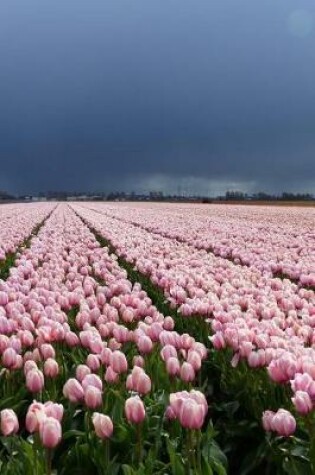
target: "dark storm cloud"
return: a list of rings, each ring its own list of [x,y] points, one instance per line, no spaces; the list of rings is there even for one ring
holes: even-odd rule
[[[315,185],[315,3],[310,0],[266,0],[262,2],[253,0],[92,0],[75,0],[47,2],[40,0],[2,0],[0,9],[0,186],[18,192],[59,189],[143,188],[153,186],[168,189],[188,180],[192,188],[233,186],[280,191],[285,189],[314,191]]]

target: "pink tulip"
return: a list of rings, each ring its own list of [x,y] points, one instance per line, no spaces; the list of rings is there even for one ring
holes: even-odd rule
[[[203,344],[199,342],[196,342],[192,345],[191,350],[191,351],[195,351],[199,354],[201,359],[203,360],[207,357],[208,351],[204,344]]]
[[[87,374],[91,374],[91,369],[86,365],[80,364],[82,365],[78,365],[76,369],[76,377],[78,380],[78,381],[82,382],[82,381]]]
[[[63,416],[64,412],[64,408],[62,405],[62,404],[53,403],[52,401],[48,401],[44,403],[44,408],[43,408],[46,415],[46,416],[50,417],[54,417],[56,419],[60,422],[62,421]]]
[[[121,351],[117,350],[111,354],[110,364],[112,368],[115,372],[119,374],[127,371],[128,369],[128,364],[127,360],[125,356]]]
[[[294,378],[294,379],[290,381],[292,390],[295,392],[301,390],[299,391],[304,391],[308,392],[308,389],[314,381],[312,377],[307,373],[297,373]]]
[[[138,355],[136,355],[135,357],[134,355],[133,362],[133,366],[140,366],[138,367],[144,368],[145,364],[144,358],[142,356]]]
[[[46,417],[45,411],[44,409],[44,405],[35,401],[29,406],[26,416],[26,418],[25,423],[27,431],[31,433],[36,432],[38,431],[40,422]]]
[[[186,362],[184,362],[180,370],[180,375],[181,379],[185,382],[192,382],[195,378],[195,371],[193,367],[190,363]]]
[[[262,421],[263,427],[265,431],[273,431],[273,426],[272,424],[273,418],[275,414],[273,411],[267,410],[263,412]]]
[[[111,437],[113,432],[113,425],[112,421],[109,416],[99,413],[95,412],[92,417],[92,421],[94,426],[95,432],[98,437],[102,439],[106,439]]]
[[[180,372],[180,365],[179,361],[177,357],[171,357],[166,360],[166,369],[169,375],[173,377],[179,374]]]
[[[45,343],[47,344],[42,344],[40,348],[40,352],[44,360],[48,359],[49,358],[55,359],[55,351],[52,345]]]
[[[68,346],[73,347],[78,346],[79,344],[79,339],[77,335],[73,332],[67,332],[65,336],[65,340]]]
[[[0,305],[3,306],[7,305],[9,300],[8,297],[7,293],[2,291],[0,293]]]
[[[145,354],[147,354],[151,352],[153,347],[153,344],[151,339],[147,336],[142,336],[138,339],[137,344],[138,348],[140,353]]]
[[[105,349],[104,347],[100,355],[101,362],[105,365],[110,365],[110,363],[112,355],[112,351],[108,348],[106,347]]]
[[[164,329],[170,331],[174,329],[175,324],[173,318],[169,316],[168,316],[166,317],[165,317],[163,325]]]
[[[111,338],[108,342],[108,348],[112,350],[113,352],[119,350],[120,350],[121,346],[123,345],[114,338]]]
[[[16,357],[16,361],[15,364],[12,369],[17,370],[17,369],[21,369],[23,366],[23,358],[22,356],[18,354]]]
[[[136,391],[137,392],[144,395],[149,393],[151,390],[151,380],[149,376],[147,375],[143,369],[137,366],[135,366],[132,371],[132,372],[128,377],[126,382],[126,386],[128,390]]]
[[[119,374],[114,372],[114,370],[109,366],[106,370],[104,377],[104,379],[107,383],[111,384],[114,383],[118,383],[119,381]]]
[[[5,349],[9,347],[9,342],[10,342],[9,338],[5,335],[4,334],[0,334],[0,353],[3,353]]]
[[[49,358],[45,361],[44,366],[44,375],[47,377],[54,378],[58,376],[59,372],[59,368],[58,364],[56,360],[51,358]]]
[[[160,353],[162,359],[165,361],[169,358],[172,357],[177,357],[177,351],[175,347],[171,345],[167,344],[162,349]]]
[[[57,446],[61,440],[62,436],[62,431],[60,422],[56,419],[52,417],[47,417],[42,420],[39,426],[39,433],[40,439],[44,447],[51,449]]]
[[[205,417],[208,411],[208,404],[205,395],[201,392],[197,390],[191,390],[189,393],[189,397],[191,398],[201,406],[202,406],[204,414]]]
[[[44,387],[44,377],[43,373],[39,370],[35,369],[31,369],[33,370],[28,371],[26,375],[26,386],[29,391],[34,393],[42,391]]]
[[[184,349],[189,350],[195,342],[194,338],[188,334],[182,334],[181,336],[181,340],[182,346]]]
[[[172,407],[169,405],[166,410],[165,413],[165,417],[166,419],[172,421],[170,420],[174,420],[176,419],[176,415]]]
[[[146,413],[145,412],[145,408],[143,403],[139,396],[135,396],[128,398],[125,403],[125,413],[127,420],[131,423],[138,424],[142,423],[145,418]]]
[[[90,371],[96,372],[99,370],[100,366],[100,360],[98,356],[94,354],[89,354],[86,361],[86,365],[92,370]]]
[[[183,427],[196,430],[201,428],[203,424],[205,415],[204,413],[203,406],[198,403],[192,399],[184,400],[180,410],[178,416],[179,421]]]
[[[97,407],[101,406],[102,402],[102,391],[94,386],[87,386],[84,390],[84,400],[87,407],[91,409],[96,409]]]
[[[9,369],[14,367],[16,365],[17,361],[17,354],[15,350],[13,348],[9,347],[10,348],[5,349],[2,355],[2,362],[3,366]]]
[[[262,366],[261,363],[260,357],[257,351],[251,351],[247,358],[248,364],[251,368],[256,368],[260,366]]]
[[[98,375],[94,374],[88,374],[83,378],[82,382],[82,386],[84,390],[89,386],[93,386],[102,391],[103,385],[101,378]]]
[[[79,382],[74,378],[69,378],[71,379],[68,379],[63,388],[63,393],[66,398],[70,400],[70,402],[76,403],[81,402],[84,398],[84,392],[83,388]]]
[[[1,431],[4,436],[8,436],[17,433],[19,429],[19,423],[16,415],[14,411],[10,409],[3,409],[0,413],[0,423]]]
[[[202,362],[200,355],[197,351],[191,350],[189,350],[187,360],[188,363],[190,363],[194,370],[197,371],[201,368]]]
[[[180,422],[183,427],[191,429],[199,429],[202,427],[206,415],[208,410],[208,405],[205,396],[199,391],[193,390],[189,392],[185,391],[170,394],[170,406],[175,416]]]
[[[26,375],[28,371],[34,369],[38,370],[38,367],[36,362],[32,360],[26,360],[24,364],[24,375]]]
[[[304,415],[308,413],[312,410],[313,406],[312,401],[308,393],[304,391],[300,390],[296,391],[295,395],[292,399],[292,401],[296,409],[299,413]]]
[[[279,435],[287,437],[291,435],[295,432],[296,426],[296,422],[294,418],[291,413],[286,410],[282,409],[279,409],[272,419],[272,426],[273,430],[279,434]]]

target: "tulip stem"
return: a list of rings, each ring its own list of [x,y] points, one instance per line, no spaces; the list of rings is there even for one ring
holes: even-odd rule
[[[188,428],[186,436],[186,440],[188,467],[188,473],[190,473],[190,469],[193,469],[194,473],[196,473],[196,461],[195,456],[193,431],[189,429]]]
[[[310,414],[307,414],[305,418],[305,424],[309,435],[310,443],[310,453],[311,455],[315,452],[311,449],[313,449],[315,443],[314,430],[314,424],[312,418]],[[310,458],[310,462],[313,470],[315,474],[315,461],[314,457],[311,456]]]
[[[35,471],[35,475],[38,475],[38,439],[38,435],[35,433],[33,437],[33,453],[34,459]]]
[[[51,475],[52,456],[52,452],[51,450],[47,448],[46,451],[46,467],[47,475]]]
[[[141,424],[137,424],[137,446],[138,458],[138,462],[139,466],[140,466],[142,459],[142,439],[141,435],[142,429]]]
[[[84,417],[85,417],[85,424],[86,438],[88,445],[89,443],[90,427],[90,412],[91,411],[87,410]]]
[[[108,439],[104,439],[105,458],[105,463],[106,469],[108,468],[110,459],[110,441]]]
[[[196,447],[197,453],[197,467],[201,475],[202,471],[201,473],[201,432],[199,429],[196,433],[197,439],[197,449]]]

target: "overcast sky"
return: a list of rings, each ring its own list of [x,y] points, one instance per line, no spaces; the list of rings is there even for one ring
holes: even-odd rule
[[[0,0],[0,188],[19,193],[53,190],[157,190],[215,194],[230,188],[252,191],[262,190],[280,192],[284,190],[315,192],[315,0]]]

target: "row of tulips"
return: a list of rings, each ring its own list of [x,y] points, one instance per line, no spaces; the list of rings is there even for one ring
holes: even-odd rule
[[[118,219],[137,225],[148,231],[185,242],[198,249],[204,249],[224,258],[228,258],[237,263],[255,268],[268,275],[282,275],[299,282],[303,286],[315,288],[315,251],[314,228],[315,213],[313,208],[284,208],[256,206],[229,206],[213,205],[209,207],[192,205],[167,205],[147,203],[135,204],[106,205],[98,203],[89,204],[92,209]]]
[[[300,288],[291,282],[255,274],[249,269],[244,269],[200,251],[193,252],[188,245],[152,234],[129,224],[93,211],[82,205],[72,205],[85,221],[113,244],[119,256],[132,263],[141,272],[149,276],[152,282],[162,288],[171,305],[176,306],[182,316],[203,315],[211,325],[211,340],[215,349],[222,350],[229,348],[233,351],[232,365],[236,367],[244,360],[252,369],[267,368],[270,379],[276,383],[289,385],[293,393],[292,402],[298,415],[304,415],[312,411],[314,402],[315,366],[314,336],[315,312],[315,297],[313,291]],[[288,435],[278,423],[279,434]],[[290,424],[291,434],[296,425]],[[282,417],[288,417],[287,413],[281,413]],[[198,269],[197,275],[191,269]]]
[[[131,283],[113,255],[100,245],[93,234],[77,215],[66,205],[59,205],[32,240],[30,246],[19,253],[7,280],[0,282],[0,351],[2,368],[0,393],[2,444],[3,473],[30,473],[38,475],[56,470],[60,473],[76,473],[80,465],[84,473],[187,473],[207,473],[211,470],[225,472],[221,462],[202,448],[215,444],[207,416],[208,406],[205,396],[197,389],[192,389],[207,353],[206,347],[188,334],[180,334],[174,330],[174,318],[160,313],[140,285]]]
[[[1,206],[0,213],[0,262],[5,261],[8,255],[15,253],[17,249],[28,237],[36,226],[40,224],[49,214],[55,205],[52,203],[42,203],[40,204],[18,204]]]

